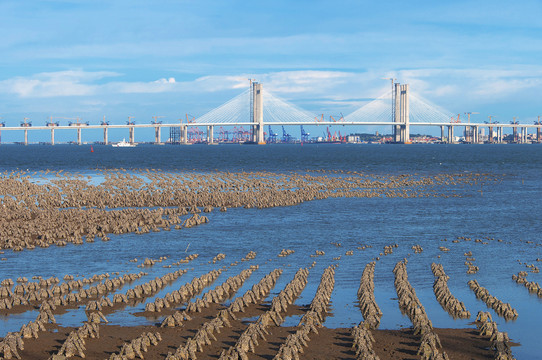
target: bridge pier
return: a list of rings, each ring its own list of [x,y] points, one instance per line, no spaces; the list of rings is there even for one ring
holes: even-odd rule
[[[401,143],[406,144],[410,143],[409,109],[409,101],[408,84],[403,84],[395,83],[394,94],[395,98],[394,105],[394,123],[398,124],[393,126],[394,140],[395,143]]]
[[[494,127],[490,126],[488,128],[488,143],[492,144],[493,142],[493,128]]]
[[[24,129],[24,144],[25,146],[28,145],[28,129]]]
[[[159,144],[161,141],[161,127],[157,126],[155,128],[155,144]]]
[[[82,144],[81,135],[81,128],[77,128],[77,145],[81,145]]]
[[[108,128],[106,125],[103,130],[104,130],[103,133],[103,139],[104,145],[108,145]]]
[[[265,144],[265,140],[263,132],[264,125],[263,122],[263,86],[261,83],[253,82],[251,92],[252,90],[252,97],[253,101],[251,110],[252,116],[251,122],[255,125],[252,125],[252,137],[251,141],[261,145]]]
[[[129,128],[129,140],[130,144],[133,144],[135,139],[134,134],[134,128],[135,127],[131,126]]]
[[[448,126],[448,143],[453,144],[454,142],[454,135],[453,126],[449,125]]]
[[[207,144],[213,144],[214,142],[214,128],[211,124],[211,126],[207,126]]]
[[[536,138],[537,142],[539,142],[540,143],[542,139],[542,131],[540,127],[537,127],[537,133]]]
[[[51,131],[51,145],[55,145],[55,141],[54,128],[52,128]]]
[[[475,127],[473,126],[469,126],[469,140],[468,142],[472,144],[475,143],[475,136],[474,131],[475,133]]]
[[[186,125],[181,125],[181,142],[186,145],[187,143],[188,145],[188,136],[187,132],[188,130],[188,126]]]

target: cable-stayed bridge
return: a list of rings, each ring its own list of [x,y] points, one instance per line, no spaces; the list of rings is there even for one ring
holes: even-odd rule
[[[538,121],[533,124],[521,124],[515,120],[509,124],[501,124],[492,121],[481,123],[470,123],[470,113],[468,123],[463,123],[450,112],[414,93],[410,92],[408,84],[392,84],[392,89],[364,105],[348,115],[335,119],[331,117],[325,120],[323,115],[317,116],[265,90],[262,83],[252,82],[250,88],[201,116],[176,123],[161,123],[155,118],[153,122],[148,124],[137,124],[129,119],[126,125],[113,125],[103,121],[96,126],[87,123],[73,122],[66,126],[53,122],[53,118],[44,126],[33,126],[25,121],[18,127],[7,127],[0,122],[0,130],[9,131],[24,131],[24,143],[28,145],[28,131],[49,130],[51,134],[51,144],[55,144],[55,130],[68,129],[77,129],[77,143],[81,145],[81,130],[86,129],[103,129],[104,138],[103,143],[108,144],[108,129],[126,128],[129,132],[129,143],[135,143],[135,128],[155,128],[155,143],[161,143],[161,128],[179,129],[180,143],[188,143],[197,135],[200,142],[215,143],[214,130],[218,127],[223,134],[223,127],[240,127],[237,133],[242,133],[246,142],[265,144],[266,140],[264,130],[264,126],[275,125],[289,126],[311,125],[391,126],[393,135],[393,143],[410,143],[410,126],[438,126],[441,130],[441,138],[453,143],[455,128],[464,127],[465,136],[468,142],[479,143],[480,128],[487,127],[489,131],[488,142],[503,142],[503,128],[512,128],[515,142],[527,142],[528,128],[536,128],[536,141],[541,142],[542,121]],[[198,127],[206,128],[205,136]]]

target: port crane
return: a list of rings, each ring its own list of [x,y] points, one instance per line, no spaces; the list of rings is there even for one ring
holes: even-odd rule
[[[228,140],[228,131],[224,130],[225,129],[221,126],[219,129],[219,141],[222,142],[227,142]]]
[[[283,125],[282,128],[282,133],[283,131],[282,141],[286,143],[291,141],[292,137],[289,133],[287,133]]]
[[[301,133],[301,142],[308,142],[309,140],[310,133],[305,132],[305,131],[302,124],[300,127]]]
[[[329,142],[333,141],[331,131],[330,133],[329,127],[326,127],[327,136],[326,137],[328,142]]]
[[[269,124],[268,129],[268,142],[271,143],[276,143],[277,141],[278,133],[273,132],[271,127]]]
[[[202,142],[203,138],[203,131],[201,130],[197,127],[192,127],[188,129],[188,142],[193,143],[198,143]]]
[[[338,138],[341,143],[345,143],[347,142],[346,135],[343,136],[343,134],[342,136],[340,130],[338,133]]]

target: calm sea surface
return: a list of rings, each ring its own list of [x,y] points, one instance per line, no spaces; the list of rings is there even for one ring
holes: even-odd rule
[[[185,257],[187,252],[201,254],[198,259],[183,267],[194,268],[156,296],[161,296],[199,275],[218,266],[208,263],[219,251],[228,255],[221,266],[240,259],[251,250],[257,251],[257,258],[228,269],[214,284],[218,284],[251,264],[261,265],[240,290],[239,295],[272,269],[280,267],[285,270],[271,296],[281,290],[299,267],[317,263],[310,273],[308,285],[296,303],[305,304],[311,302],[324,267],[337,262],[335,290],[332,297],[332,315],[325,320],[328,327],[351,327],[363,319],[356,305],[356,293],[364,266],[382,252],[385,245],[398,244],[392,255],[380,256],[375,269],[375,298],[383,312],[381,328],[392,329],[411,326],[409,320],[400,313],[393,284],[392,267],[407,256],[409,279],[435,327],[474,328],[472,322],[479,310],[487,311],[485,304],[477,299],[467,285],[468,280],[475,279],[493,295],[517,309],[519,316],[516,321],[506,322],[491,310],[500,330],[508,332],[511,339],[521,345],[512,349],[517,359],[539,359],[539,337],[542,321],[542,300],[511,280],[512,275],[527,269],[525,263],[542,266],[542,255],[542,145],[304,145],[242,146],[238,145],[146,146],[127,148],[94,145],[94,153],[89,146],[61,145],[0,145],[0,170],[63,170],[93,175],[100,169],[160,169],[164,171],[261,171],[284,172],[322,169],[331,170],[354,170],[374,174],[439,174],[480,173],[498,175],[503,180],[484,187],[457,187],[460,198],[362,198],[334,199],[306,202],[298,206],[266,209],[230,209],[224,213],[216,211],[209,214],[210,223],[195,228],[141,235],[111,235],[111,241],[34,250],[17,253],[6,251],[0,264],[0,279],[39,275],[45,277],[69,274],[86,276],[106,272],[137,272],[141,270],[128,260],[169,256],[167,261],[146,270],[150,273],[132,286],[171,271],[161,267]],[[432,287],[434,278],[430,268],[431,262],[441,262],[450,278],[448,284],[452,293],[465,304],[472,315],[471,320],[454,320],[437,304]],[[154,323],[160,320],[131,315],[145,309],[143,303],[108,316],[111,323],[132,325]],[[36,312],[0,317],[0,337],[35,318]],[[84,316],[82,308],[56,317],[62,325],[79,326]],[[476,275],[467,275],[464,254],[471,250],[480,269]],[[287,257],[276,257],[282,248],[293,249],[295,253]],[[542,274],[529,273],[527,280],[542,283]],[[327,255],[315,258],[308,257],[316,249],[325,251]],[[457,236],[471,237],[473,241],[452,243]],[[411,246],[420,244],[425,251],[415,255]],[[483,244],[473,240],[487,237],[496,239]],[[298,318],[289,318],[285,325],[297,324]],[[439,246],[451,248],[448,253],[440,252]],[[358,250],[360,245],[372,245],[370,249]],[[354,256],[344,256],[347,250],[354,250]],[[342,243],[341,247],[333,246],[331,242]],[[332,260],[341,254],[341,261]]]

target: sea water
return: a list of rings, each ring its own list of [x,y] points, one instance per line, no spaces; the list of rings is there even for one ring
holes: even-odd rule
[[[472,322],[479,310],[490,311],[500,330],[508,332],[511,340],[522,345],[512,349],[517,359],[532,359],[538,356],[538,335],[542,321],[542,300],[512,280],[512,275],[527,269],[525,263],[538,265],[537,258],[542,258],[542,145],[391,145],[283,144],[262,146],[233,145],[154,146],[150,145],[128,148],[94,145],[92,153],[88,145],[0,145],[0,171],[36,171],[49,169],[100,177],[100,169],[160,169],[164,171],[195,171],[208,174],[217,171],[267,171],[281,173],[317,170],[349,170],[381,175],[413,174],[422,175],[477,173],[497,176],[500,181],[483,186],[459,186],[453,188],[462,196],[449,198],[338,198],[306,202],[296,206],[265,209],[235,209],[207,214],[211,222],[194,228],[145,234],[110,235],[111,241],[31,250],[15,253],[6,250],[0,263],[0,279],[22,276],[62,277],[66,274],[88,276],[101,273],[147,271],[150,275],[122,288],[120,292],[176,269],[161,267],[177,261],[192,253],[200,254],[197,259],[180,267],[190,270],[172,284],[144,302],[107,316],[112,323],[127,325],[153,324],[163,319],[134,316],[144,310],[145,304],[208,271],[239,260],[252,250],[257,252],[256,259],[228,268],[213,286],[253,264],[261,265],[237,293],[242,293],[275,267],[285,270],[270,297],[279,292],[299,268],[317,261],[309,276],[309,283],[296,303],[302,305],[311,303],[324,268],[337,262],[335,289],[331,299],[331,314],[324,324],[329,327],[352,327],[363,319],[357,304],[356,294],[363,269],[367,263],[378,257],[375,272],[375,298],[383,313],[381,329],[395,329],[412,326],[410,321],[400,313],[394,287],[392,269],[398,261],[406,257],[409,279],[435,328],[474,328]],[[437,303],[432,288],[434,277],[430,268],[432,262],[442,263],[449,278],[448,284],[452,294],[464,303],[473,316],[467,320],[453,320]],[[514,321],[506,322],[475,297],[466,284],[474,278],[493,295],[516,308],[520,316]],[[36,316],[36,311],[0,317],[0,336],[13,331]],[[84,317],[82,308],[57,316],[57,321],[64,326],[79,326]],[[465,256],[466,251],[472,251],[480,270],[474,275],[466,275]],[[167,260],[150,268],[141,269],[136,266],[146,257],[155,259],[167,255]],[[391,255],[379,256],[385,245],[398,244]],[[215,265],[208,262],[221,251],[227,258]],[[529,273],[527,280],[542,283],[542,274]],[[296,250],[291,256],[277,257],[282,248]],[[299,317],[286,318],[285,325],[296,325]],[[425,251],[414,255],[412,245],[421,245]],[[325,250],[326,256],[309,257],[316,250]],[[472,241],[451,242],[459,236],[471,237]],[[439,246],[448,247],[450,252],[440,252]],[[354,250],[354,256],[345,256],[347,250]],[[482,238],[488,245],[473,241]],[[364,245],[372,246],[364,250],[357,249]],[[136,257],[140,262],[129,262]]]

